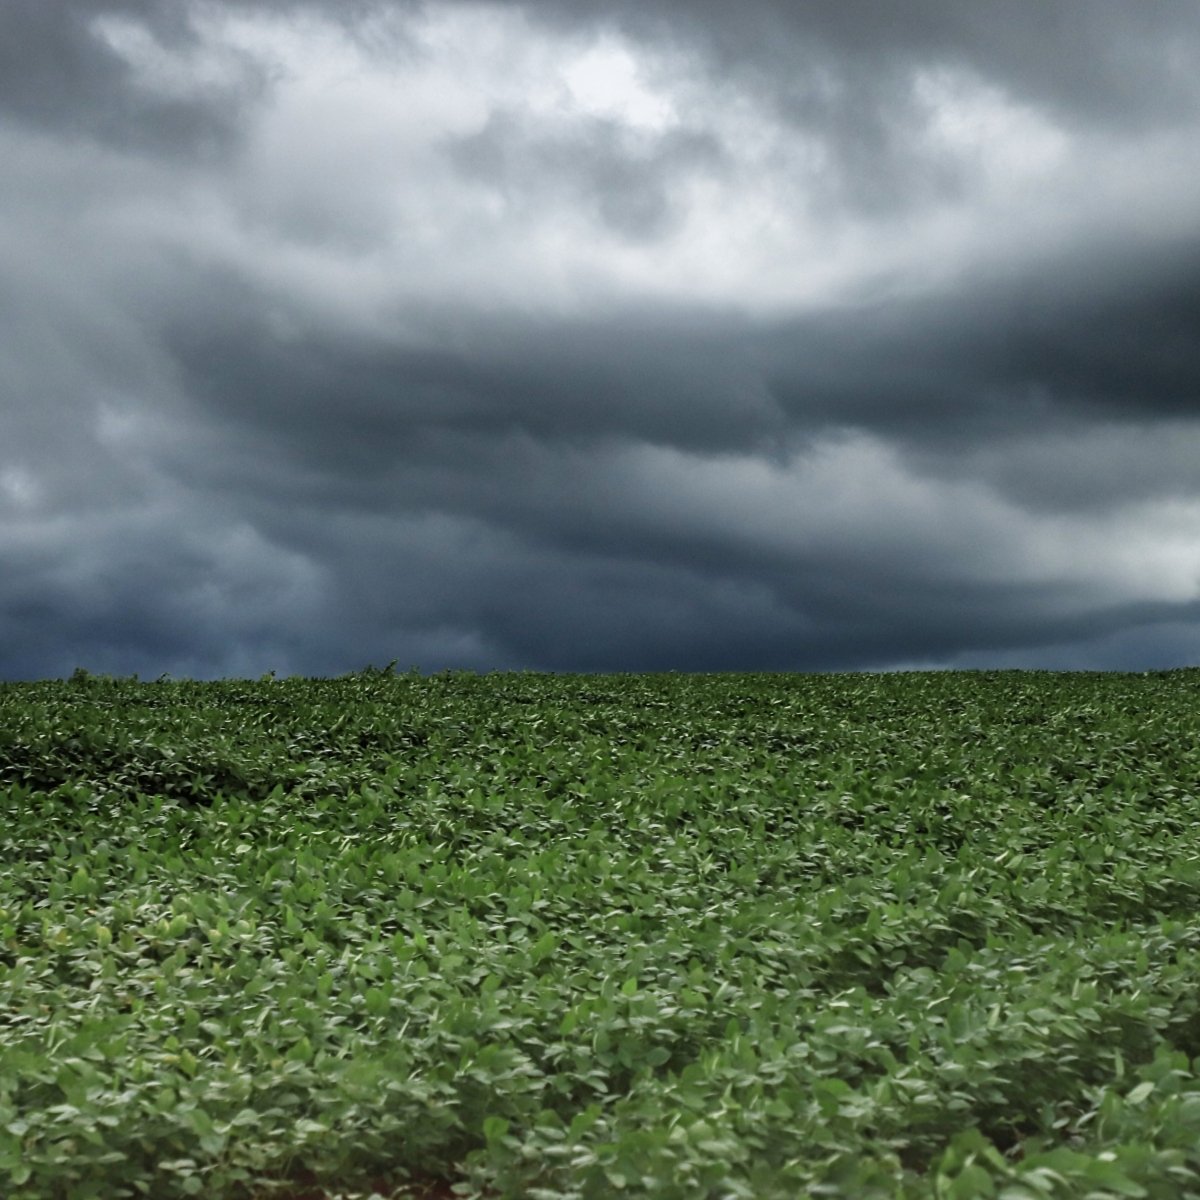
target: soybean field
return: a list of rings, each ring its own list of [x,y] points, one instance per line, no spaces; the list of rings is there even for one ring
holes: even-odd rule
[[[10,1200],[220,1200],[371,1195],[559,1200],[780,1200],[877,1197],[1022,1200],[1200,1197],[1200,669],[1140,675],[1003,672],[670,675],[400,674],[372,669],[340,678],[205,682],[95,678],[0,684],[0,1194]]]

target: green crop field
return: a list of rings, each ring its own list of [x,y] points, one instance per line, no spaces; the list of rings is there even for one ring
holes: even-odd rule
[[[0,1193],[6,1200],[351,1195],[403,1187],[435,1195],[696,1200],[820,1197],[1200,1197],[1200,670],[1141,675],[1019,673],[680,676],[402,675],[371,671],[336,679],[145,683],[97,678],[0,686]]]

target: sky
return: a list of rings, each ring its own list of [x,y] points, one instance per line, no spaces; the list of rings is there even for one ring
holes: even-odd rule
[[[37,679],[86,670],[125,676],[331,675],[398,660],[398,669],[605,671],[844,670],[1006,667],[1143,670],[1200,664],[1200,7],[1188,0],[534,0],[483,4],[365,0],[5,0],[0,6],[0,679]]]

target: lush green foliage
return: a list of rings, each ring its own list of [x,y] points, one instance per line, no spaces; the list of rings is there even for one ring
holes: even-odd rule
[[[143,684],[92,678],[0,686],[0,1191],[9,1200],[251,1195],[301,1174],[343,1184],[417,1171],[514,1197],[710,1197],[1200,1197],[1200,671],[1142,676],[1005,673],[871,676],[421,677],[372,672],[334,680]]]

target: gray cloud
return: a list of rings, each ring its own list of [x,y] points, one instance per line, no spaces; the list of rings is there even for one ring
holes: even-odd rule
[[[965,6],[938,0],[896,6],[884,0],[819,0],[798,4],[777,0],[751,0],[735,6],[707,0],[535,0],[529,7],[548,20],[573,25],[587,21],[620,27],[658,44],[689,46],[701,55],[714,82],[731,80],[768,98],[779,113],[806,131],[819,133],[834,155],[824,197],[827,204],[881,210],[927,204],[964,187],[963,168],[949,157],[922,150],[917,135],[924,113],[911,88],[913,71],[965,73],[1074,127],[1144,131],[1195,115],[1197,100],[1196,69],[1200,56],[1200,18],[1193,5],[1170,0],[1132,6],[1118,2],[1010,0],[984,6]]]
[[[500,111],[478,132],[458,140],[451,148],[452,160],[467,178],[493,185],[510,203],[543,205],[558,192],[577,193],[611,229],[633,240],[660,237],[673,222],[672,187],[691,166],[720,164],[722,151],[713,138],[698,132],[675,131],[646,145],[644,140],[628,136],[614,120],[594,120],[581,138],[577,129],[570,138],[532,131],[518,118]]]
[[[144,39],[185,53],[194,40],[184,7],[148,0],[123,0],[100,7],[71,0],[13,0],[0,10],[0,111],[12,119],[71,138],[96,137],[127,146],[144,146],[160,153],[205,153],[220,149],[235,132],[240,109],[256,81],[247,73],[197,89],[183,88],[175,94],[154,93],[140,86],[128,62],[100,35],[96,19],[125,20],[144,31]]]
[[[334,672],[394,658],[431,668],[826,669],[924,665],[1161,666],[1200,660],[1200,362],[1194,336],[1200,293],[1194,7],[1177,4],[809,4],[539,3],[478,6],[122,3],[12,3],[0,22],[0,436],[0,676],[29,677],[72,669],[185,673]]]
[[[1061,0],[1049,5],[1030,0],[1009,0],[970,8],[944,0],[925,0],[900,7],[883,0],[814,0],[799,5],[780,0],[750,0],[735,7],[710,0],[535,0],[524,5],[553,20],[574,24],[582,20],[626,24],[642,36],[664,40],[695,39],[721,69],[743,69],[774,90],[794,98],[801,120],[843,105],[846,112],[863,112],[866,124],[885,123],[889,116],[871,103],[911,65],[966,66],[1039,105],[1048,105],[1074,118],[1122,125],[1172,117],[1192,110],[1196,88],[1188,70],[1200,33],[1200,15],[1184,0],[1155,0],[1133,7],[1114,0]],[[874,78],[877,86],[853,96],[838,84]]]

